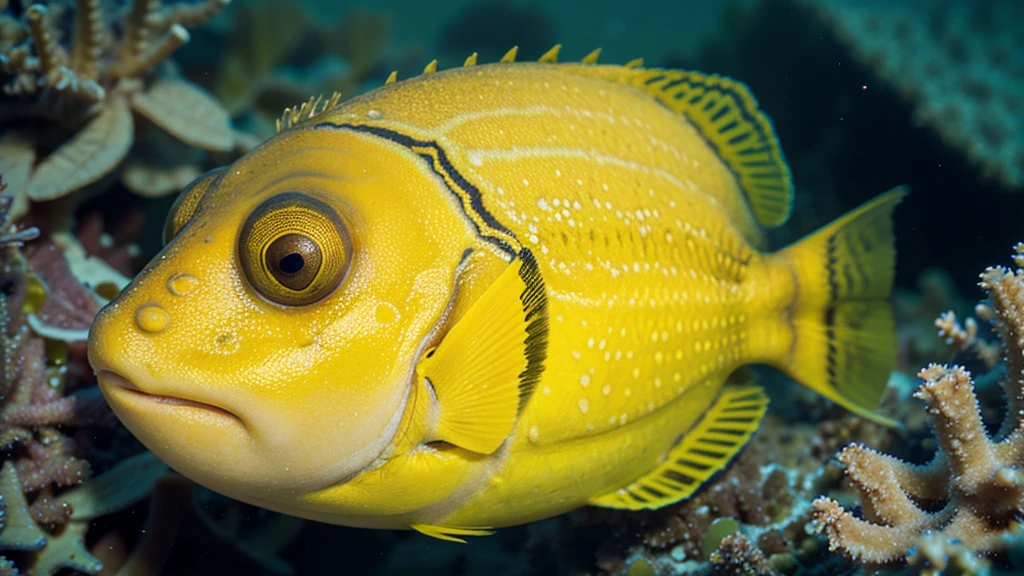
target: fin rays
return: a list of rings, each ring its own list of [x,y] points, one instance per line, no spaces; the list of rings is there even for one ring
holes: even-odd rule
[[[657,509],[688,498],[721,469],[725,468],[736,454],[740,451],[757,429],[767,409],[768,399],[761,387],[756,385],[727,387],[697,425],[687,433],[679,443],[670,450],[664,461],[642,477],[625,487],[591,500],[589,504],[607,508],[632,510]]]

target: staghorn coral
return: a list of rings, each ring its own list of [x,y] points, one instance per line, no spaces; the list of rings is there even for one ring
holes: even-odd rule
[[[853,51],[856,57],[870,67],[886,82],[894,86],[914,107],[915,122],[933,128],[949,146],[961,151],[988,177],[1009,188],[1024,189],[1024,53],[1019,48],[1019,39],[1024,33],[1024,7],[1021,3],[984,0],[969,3],[938,0],[904,0],[888,2],[865,2],[854,0],[801,0],[822,16],[824,20]]]
[[[1024,244],[1016,245],[1015,270],[995,266],[984,271],[980,285],[990,299],[986,305],[1004,345],[1006,372],[1003,383],[1009,405],[1000,430],[991,439],[984,427],[971,374],[961,366],[930,365],[918,374],[924,382],[914,394],[926,402],[928,413],[933,420],[939,451],[932,462],[925,466],[915,466],[857,444],[846,447],[837,457],[846,465],[846,473],[860,494],[864,518],[860,518],[825,496],[813,502],[816,528],[826,533],[832,549],[840,550],[852,559],[865,564],[884,564],[903,560],[927,533],[939,534],[946,542],[959,542],[978,555],[1006,550],[1024,515]]]
[[[961,326],[953,311],[947,311],[939,316],[934,323],[938,330],[939,336],[945,338],[947,344],[954,346],[959,354],[976,356],[987,370],[991,370],[999,364],[1001,357],[1001,349],[999,345],[979,338],[977,321],[969,316]],[[975,311],[978,317],[984,320],[991,321],[991,309],[984,305],[979,304]]]
[[[170,73],[164,61],[190,39],[186,27],[201,26],[221,10],[230,0],[204,0],[197,4],[161,4],[161,0],[133,0],[122,17],[102,10],[100,0],[76,0],[71,31],[57,29],[58,14],[67,7],[30,4],[19,20],[0,12],[0,82],[4,95],[0,124],[0,171],[6,174],[10,187],[7,193],[16,198],[15,217],[27,210],[26,198],[36,201],[53,200],[93,184],[110,182],[105,177],[122,167],[121,182],[138,194],[152,196],[175,192],[201,172],[189,146],[212,151],[231,151],[238,141],[223,107],[212,97],[193,84]],[[161,138],[155,126],[175,138]],[[61,44],[60,37],[70,35],[70,45]]]

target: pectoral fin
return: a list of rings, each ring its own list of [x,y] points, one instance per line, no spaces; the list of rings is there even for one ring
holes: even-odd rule
[[[701,485],[726,466],[747,442],[758,427],[768,406],[768,398],[761,387],[756,385],[727,387],[697,425],[669,452],[665,460],[652,470],[626,487],[593,499],[589,503],[601,507],[632,510],[657,509],[680,501],[693,495]]]
[[[546,353],[548,328],[546,292],[537,264],[529,250],[524,249],[447,334],[436,348],[425,355],[418,367],[418,373],[429,381],[435,390],[439,407],[436,435],[438,439],[480,454],[493,453],[511,432],[519,411],[529,398],[541,374]]]

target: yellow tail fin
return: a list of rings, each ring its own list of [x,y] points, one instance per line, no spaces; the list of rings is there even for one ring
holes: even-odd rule
[[[795,332],[795,341],[789,358],[778,366],[798,381],[859,415],[891,425],[893,422],[873,412],[885,389],[896,356],[896,337],[889,299],[894,275],[895,255],[892,210],[908,192],[905,188],[896,188],[862,205],[816,232],[771,257],[790,269],[797,283],[797,299],[790,311],[790,319]]]

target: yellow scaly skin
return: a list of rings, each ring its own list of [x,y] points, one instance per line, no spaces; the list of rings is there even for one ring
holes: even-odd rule
[[[209,188],[189,225],[97,319],[90,340],[90,357],[109,402],[128,428],[173,468],[217,491],[274,510],[345,525],[400,529],[416,524],[495,528],[548,517],[582,505],[645,474],[707,409],[732,371],[746,363],[784,363],[795,338],[784,316],[796,297],[793,273],[756,251],[761,235],[732,174],[688,122],[635,88],[581,75],[574,65],[497,64],[434,73],[378,89],[276,136],[232,166]],[[429,445],[437,408],[424,381],[414,375],[419,353],[436,342],[499,275],[522,246],[534,253],[546,284],[550,325],[545,371],[509,438],[493,455],[479,455],[451,445]],[[238,231],[251,211],[269,196],[292,189],[315,195],[340,213],[352,238],[351,268],[339,289],[316,305],[288,308],[255,295],[237,264]],[[138,310],[149,303],[166,310],[168,325],[156,334],[139,328]],[[486,218],[444,180],[453,173],[480,191]],[[168,289],[169,280],[184,273],[197,279],[183,295]],[[622,67],[599,67],[609,77],[629,72]]]

